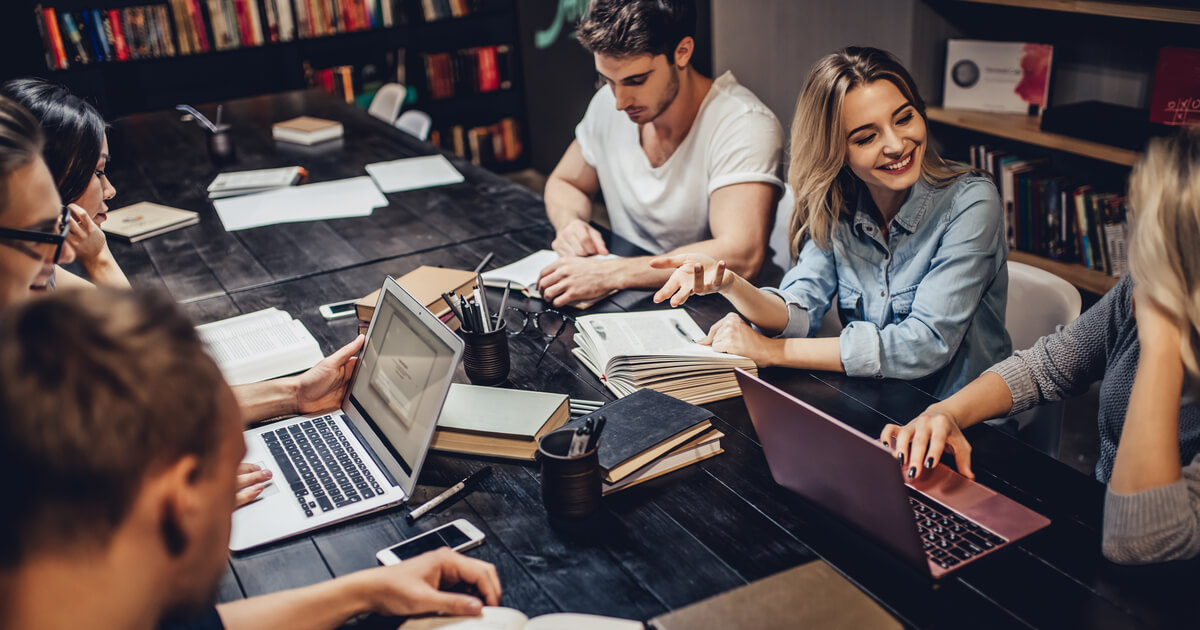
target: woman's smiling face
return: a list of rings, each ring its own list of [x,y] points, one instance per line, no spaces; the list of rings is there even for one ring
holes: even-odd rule
[[[846,93],[843,103],[843,126],[847,139],[846,163],[854,174],[864,183],[876,198],[891,193],[906,191],[914,185],[920,176],[928,130],[923,118],[912,104],[892,82],[885,80],[879,80],[854,88]]]

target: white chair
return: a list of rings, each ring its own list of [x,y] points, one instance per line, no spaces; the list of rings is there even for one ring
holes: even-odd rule
[[[396,120],[407,94],[406,89],[403,85],[394,82],[383,85],[376,93],[368,109],[370,115],[392,126]]]
[[[1006,326],[1015,350],[1026,349],[1033,346],[1040,337],[1055,332],[1059,326],[1066,325],[1078,317],[1081,311],[1081,297],[1077,289],[1067,281],[1054,274],[1023,263],[1008,261],[1009,282],[1008,299],[1006,310]],[[1054,457],[1058,457],[1065,405],[1060,401],[1028,410],[1015,416],[1020,437],[1027,442]]]
[[[409,110],[402,113],[395,122],[395,127],[416,138],[423,141],[428,139],[432,125],[432,120],[428,113],[418,110]]]
[[[790,186],[785,186],[785,191],[777,206],[774,223],[768,239],[768,258],[764,263],[763,271],[759,276],[763,281],[777,284],[781,277],[793,266],[789,249],[788,230],[790,219],[794,210],[794,194]],[[813,336],[817,337],[835,337],[839,335],[842,328],[835,299],[826,313],[818,330]]]

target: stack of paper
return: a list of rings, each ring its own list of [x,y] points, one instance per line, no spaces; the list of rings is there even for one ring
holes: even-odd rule
[[[294,166],[289,167],[220,173],[207,188],[210,198],[215,199],[269,191],[288,187],[293,185],[300,179],[302,171],[301,167]]]
[[[369,177],[362,176],[348,179],[297,186],[273,191],[214,201],[216,211],[227,231],[233,231],[282,223],[369,216],[375,207],[385,207],[389,203]]]
[[[366,170],[384,192],[390,193],[464,182],[464,177],[443,155],[436,155],[401,159],[365,165]]]

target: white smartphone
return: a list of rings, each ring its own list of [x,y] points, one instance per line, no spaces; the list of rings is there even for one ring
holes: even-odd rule
[[[355,305],[356,300],[347,300],[347,301],[332,303],[319,306],[319,312],[325,319],[330,320],[351,316],[355,313]]]
[[[449,547],[456,551],[463,551],[481,545],[485,537],[482,531],[465,519],[458,519],[433,530],[406,540],[394,546],[379,551],[375,556],[382,565],[393,565],[426,552],[443,547]]]

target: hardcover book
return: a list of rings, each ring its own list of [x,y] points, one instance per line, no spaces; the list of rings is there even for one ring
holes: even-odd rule
[[[147,202],[140,202],[123,208],[109,212],[107,220],[100,227],[106,233],[132,243],[199,223],[198,213]]]

